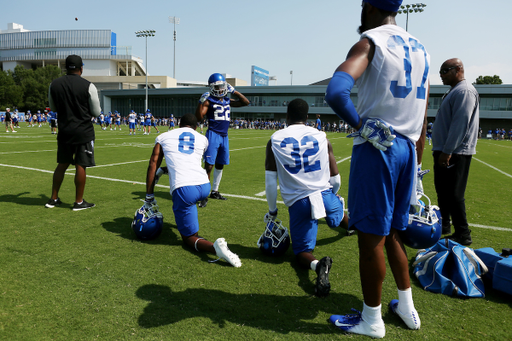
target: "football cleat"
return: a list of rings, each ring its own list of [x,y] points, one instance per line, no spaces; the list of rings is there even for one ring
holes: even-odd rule
[[[258,240],[257,245],[264,254],[271,256],[280,256],[284,254],[288,249],[290,245],[290,237],[287,228],[283,226],[281,221],[278,219],[270,220],[267,224],[264,232]]]
[[[409,220],[406,230],[400,232],[400,236],[404,244],[412,248],[419,249],[424,249],[434,246],[439,240],[442,233],[442,226],[441,215],[439,207],[431,204],[430,199],[422,192],[422,196],[428,200],[428,206],[422,200],[418,200],[418,205],[411,205],[410,209]]]
[[[158,211],[158,206],[155,201],[151,202],[145,202],[143,206],[135,212],[135,217],[131,224],[132,229],[137,237],[142,240],[147,240],[154,239],[158,237],[162,231],[163,225],[163,217],[162,213]]]
[[[241,267],[242,264],[238,256],[234,253],[230,251],[224,238],[219,238],[214,242],[214,246],[216,253],[216,254],[219,258],[223,259],[235,267]]]
[[[398,306],[399,302],[399,300],[393,299],[389,304],[390,309],[402,319],[409,328],[414,330],[419,329],[420,329],[421,323],[417,312],[415,309],[406,314],[402,313],[399,308]]]
[[[356,314],[340,315],[332,315],[329,319],[329,321],[342,331],[350,333],[365,335],[375,338],[383,338],[385,335],[385,326],[382,322],[382,325],[371,325],[367,322],[363,320],[360,312],[354,309],[351,309],[356,312]]]
[[[206,207],[208,202],[208,198],[204,198],[206,199],[201,200],[198,205],[198,206],[202,208]]]
[[[332,259],[328,256],[323,258],[317,263],[316,270],[317,276],[315,288],[315,295],[319,297],[324,297],[329,295],[330,291],[329,273],[331,269],[332,265]]]
[[[228,91],[227,83],[223,75],[222,75],[218,73],[215,73],[210,76],[208,80],[208,84],[210,88],[210,92],[212,96],[219,97],[223,97],[227,95]]]
[[[213,191],[211,192],[209,197],[213,199],[226,200],[228,199],[224,197],[220,194],[221,193],[217,191]]]

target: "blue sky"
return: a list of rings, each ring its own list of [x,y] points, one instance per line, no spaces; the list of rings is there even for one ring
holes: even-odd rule
[[[148,0],[144,1],[124,1],[94,0],[75,2],[56,0],[45,2],[30,0],[11,0],[3,3],[0,15],[0,29],[5,30],[10,22],[21,24],[28,30],[99,29],[110,29],[117,34],[117,46],[132,46],[132,54],[145,59],[145,38],[136,38],[134,31],[150,29],[156,30],[156,36],[148,39],[148,74],[173,76],[173,25],[168,21],[169,16],[180,17],[180,24],[176,26],[176,78],[180,81],[206,81],[212,72],[226,73],[249,82],[251,65],[259,66],[277,77],[277,85],[289,85],[291,81],[290,71],[293,70],[293,85],[309,84],[330,77],[338,65],[344,60],[349,49],[360,38],[356,31],[360,23],[361,0],[331,0],[309,1],[297,0],[223,1],[219,2],[199,0],[179,1]],[[508,35],[512,30],[512,1],[508,0],[423,0],[427,7],[423,13],[409,15],[409,31],[421,41],[431,55],[431,84],[442,84],[437,71],[446,59],[460,57],[465,65],[467,79],[473,81],[480,75],[499,75],[504,83],[512,84],[511,44]],[[397,24],[405,28],[406,15],[397,15]]]

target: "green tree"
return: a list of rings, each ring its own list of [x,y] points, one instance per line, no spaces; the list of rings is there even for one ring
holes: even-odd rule
[[[499,76],[497,75],[493,75],[495,76],[479,76],[476,80],[474,84],[501,84],[503,83]]]
[[[51,82],[62,75],[62,71],[57,66],[49,65],[49,66],[38,68],[34,70],[30,69],[26,69],[20,66],[16,66],[13,76],[15,83],[23,88],[23,103],[19,107],[22,111],[31,110],[42,110],[48,106],[48,90]]]
[[[0,109],[11,108],[17,108],[23,100],[23,92],[22,87],[16,84],[12,76],[12,72],[8,71],[0,71]]]

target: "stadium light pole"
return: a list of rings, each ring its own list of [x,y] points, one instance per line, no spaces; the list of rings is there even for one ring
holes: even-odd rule
[[[291,85],[293,85],[293,70],[290,71],[291,79]]]
[[[176,59],[175,55],[176,37],[177,39],[176,30],[176,25],[180,23],[180,18],[173,16],[174,17],[169,16],[169,22],[173,24],[174,24],[174,33],[173,38],[174,42],[174,46],[173,69],[173,78],[176,79],[175,74],[175,59]]]
[[[148,70],[147,63],[148,65],[147,58],[147,38],[155,36],[156,31],[154,30],[145,30],[141,31],[136,31],[135,33],[137,37],[145,37],[145,51],[146,73],[146,82],[145,89],[146,87],[145,102],[145,112],[147,112],[148,106]]]
[[[408,31],[408,17],[409,13],[419,13],[423,12],[425,7],[426,7],[426,4],[420,3],[415,3],[417,4],[413,4],[401,5],[398,14],[402,14],[403,13],[407,15],[406,20],[406,31]]]

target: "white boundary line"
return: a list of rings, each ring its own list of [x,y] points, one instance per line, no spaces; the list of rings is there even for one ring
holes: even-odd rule
[[[473,157],[473,159],[474,159],[493,169],[511,178],[512,178],[512,175],[505,172],[485,162],[480,160],[480,159]]]
[[[87,175],[88,178],[92,178],[101,180],[105,180],[114,182],[118,182],[130,184],[136,184],[145,186],[146,184],[145,182],[126,180],[110,178],[90,175]],[[11,168],[28,170],[51,174],[55,171],[39,169],[29,167],[10,165],[4,164],[0,164],[0,166],[5,167]],[[490,226],[475,224],[470,223],[469,226],[487,229],[495,230],[512,232],[512,229],[508,228]],[[240,195],[228,194],[223,193],[224,196],[229,197],[259,201],[266,202],[266,199]],[[169,189],[169,186],[161,185],[156,183],[155,187],[164,188]],[[74,173],[65,172],[66,175],[74,175]],[[281,201],[276,201],[281,204],[285,203]]]
[[[90,168],[95,168],[106,167],[122,165],[129,164],[144,162],[149,162],[148,158],[143,160],[133,161],[128,162],[116,163],[112,164],[100,165],[92,167]]]

